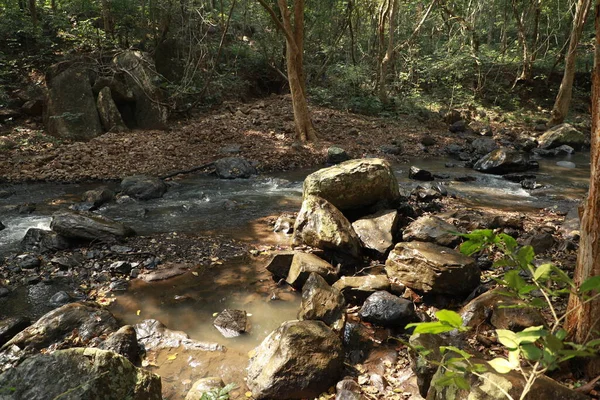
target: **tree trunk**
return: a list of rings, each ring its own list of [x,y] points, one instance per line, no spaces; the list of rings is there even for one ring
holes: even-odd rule
[[[280,21],[272,7],[264,0],[257,0],[264,7],[278,27],[284,34],[286,41],[286,61],[289,85],[291,94],[296,134],[297,138],[302,141],[313,141],[317,140],[316,132],[313,126],[306,98],[305,80],[303,66],[304,15],[304,0],[296,0],[294,3],[294,24],[292,25],[291,13],[288,7],[287,0],[278,0],[277,2],[281,17]]]
[[[114,32],[112,26],[113,26],[109,0],[102,0],[101,3],[102,8],[103,26],[106,35],[110,35],[111,38],[114,38]]]
[[[595,13],[595,27],[596,31],[594,68],[592,76],[592,118],[590,186],[582,218],[580,232],[581,232],[579,252],[574,277],[575,284],[579,285],[588,278],[600,275],[600,0],[596,0]],[[572,294],[569,300],[568,311],[565,327],[574,342],[581,343],[600,337],[599,333],[600,327],[600,297],[583,305],[578,296]]]
[[[380,71],[379,75],[380,79],[379,86],[379,97],[382,103],[387,104],[389,100],[387,90],[387,79],[389,66],[393,64],[395,49],[395,34],[398,10],[398,0],[389,0],[391,4],[388,7],[388,11],[391,6],[391,12],[387,12],[388,18],[388,34],[387,47],[383,56],[380,62]],[[385,19],[384,19],[380,28],[383,32],[385,28]],[[380,43],[383,44],[383,36],[382,34]]]
[[[29,9],[32,22],[34,28],[36,28],[38,23],[38,18],[36,4],[36,0],[29,0]]]
[[[564,121],[568,113],[572,96],[572,90],[575,72],[575,65],[577,48],[582,32],[591,4],[591,0],[577,0],[576,9],[571,32],[569,46],[565,59],[565,67],[562,80],[551,114],[551,118],[547,125],[551,126],[558,125]]]

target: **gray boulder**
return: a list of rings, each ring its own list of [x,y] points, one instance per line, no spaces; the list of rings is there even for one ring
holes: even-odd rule
[[[167,186],[164,181],[157,177],[142,175],[125,177],[121,182],[120,186],[123,193],[138,200],[147,200],[156,198],[160,198],[167,192]]]
[[[413,303],[406,299],[394,295],[386,291],[378,291],[368,297],[359,312],[361,319],[367,322],[386,327],[399,328],[404,328],[406,324],[414,321],[417,319]]]
[[[477,161],[473,167],[476,170],[484,173],[497,174],[505,174],[525,171],[538,168],[538,162],[529,160],[526,154],[517,151],[504,148],[499,148],[489,153]]]
[[[339,147],[335,146],[332,146],[327,149],[327,161],[326,159],[327,164],[338,164],[342,162],[346,161],[350,159],[350,157],[345,150]]]
[[[341,341],[337,335],[321,321],[289,321],[283,323],[278,329],[273,332],[256,348],[251,353],[251,357],[248,368],[247,383],[254,398],[259,399],[271,398],[290,399],[316,398],[336,383],[342,371],[344,355]]]
[[[302,300],[300,310],[298,316],[299,320],[318,320],[322,321],[337,331],[342,329],[344,321],[344,311],[345,301],[343,296],[337,289],[333,288],[319,275],[311,272],[302,289]]]
[[[394,239],[397,233],[400,218],[397,210],[382,210],[375,214],[369,215],[359,219],[352,223],[352,226],[365,248],[374,251],[380,255],[385,256],[389,250],[394,244]]]
[[[240,157],[227,157],[215,161],[214,164],[217,176],[222,179],[250,178],[253,175],[257,175],[257,170],[252,164],[252,163],[245,159]]]
[[[421,242],[401,242],[390,253],[386,262],[386,271],[389,277],[397,280],[412,289],[427,293],[458,295],[466,295],[473,291],[480,283],[480,271],[473,258],[465,256],[457,251],[431,243]]]
[[[394,205],[399,197],[399,187],[392,168],[385,160],[374,158],[370,159],[362,159],[350,160],[337,165],[319,170],[309,175],[304,181],[303,190],[304,198],[311,196],[318,196],[328,201],[341,211],[363,208],[380,202]]]
[[[82,198],[82,202],[90,204],[92,209],[97,208],[104,204],[111,202],[115,199],[115,193],[111,190],[103,186],[98,188],[87,191],[83,194]]]
[[[415,166],[411,166],[409,170],[409,178],[414,180],[425,181],[432,181],[435,179],[434,178],[433,174],[429,171],[419,168]]]
[[[470,144],[474,154],[478,156],[482,156],[487,154],[497,149],[498,147],[497,143],[492,138],[487,137],[477,138]]]
[[[123,132],[128,130],[116,105],[112,97],[111,90],[109,87],[104,87],[99,93],[96,102],[99,116],[105,131],[118,132]]]
[[[161,103],[162,98],[162,94],[159,88],[155,83],[158,76],[155,70],[154,63],[148,55],[139,51],[128,50],[120,52],[112,61],[118,70],[123,71],[127,85],[133,93],[135,100],[135,119],[137,127],[145,129],[163,129],[166,127],[168,115],[168,108]]]
[[[119,222],[114,221],[107,218],[92,214],[87,214],[70,211],[63,211],[53,215],[50,226],[53,231],[66,238],[80,240],[90,241],[94,240],[107,241],[133,236],[135,233],[132,229]]]
[[[415,241],[432,242],[442,246],[455,247],[460,241],[461,238],[452,233],[456,231],[456,227],[438,217],[430,215],[426,215],[418,218],[405,228],[403,232],[403,241]]]
[[[328,262],[311,253],[304,253],[298,252],[294,255],[286,281],[289,284],[298,289],[303,287],[311,273],[315,273],[321,276],[328,282],[333,283],[337,278],[337,270]]]
[[[546,131],[542,136],[538,138],[539,147],[543,149],[551,149],[566,145],[570,146],[576,150],[580,150],[586,143],[587,139],[584,134],[568,123],[564,123],[553,127]]]
[[[68,249],[70,246],[69,240],[55,232],[36,228],[29,228],[27,231],[19,246],[20,250],[25,252],[40,253],[53,252]]]
[[[360,252],[360,241],[351,224],[341,212],[330,202],[322,198],[310,195],[306,195],[294,226],[293,243],[297,245],[304,244],[325,250],[329,250],[347,254],[354,257],[358,257]]]
[[[143,400],[161,400],[161,381],[159,376],[145,370],[137,368],[125,358],[111,351],[89,348],[76,348],[64,350],[58,350],[52,353],[40,354],[26,359],[16,367],[8,370],[0,375],[0,388],[11,389],[10,398],[17,399],[40,400],[61,398],[67,400],[85,399],[89,400],[120,399]],[[0,397],[5,398],[1,392]]]
[[[334,283],[333,288],[337,289],[343,294],[347,301],[354,304],[361,303],[374,292],[386,290],[390,290],[390,281],[386,275],[367,275],[363,276],[344,276]]]
[[[47,74],[46,79],[48,89],[47,96],[45,118],[45,124],[49,134],[58,138],[82,141],[89,140],[101,134],[102,130],[93,94],[88,69],[82,62],[69,64],[64,62],[52,66]]]

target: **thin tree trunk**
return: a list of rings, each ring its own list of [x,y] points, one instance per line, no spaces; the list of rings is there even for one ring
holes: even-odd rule
[[[393,64],[395,49],[395,33],[398,10],[398,0],[390,0],[391,4],[391,12],[388,13],[388,34],[387,47],[384,55],[380,63],[380,81],[378,86],[379,90],[379,98],[383,104],[387,104],[389,101],[387,90],[387,79],[389,66]],[[382,21],[383,25],[385,25],[385,21]],[[381,39],[383,39],[382,35]]]
[[[569,111],[572,95],[572,91],[575,72],[575,65],[577,49],[591,4],[591,0],[577,0],[576,9],[571,32],[569,46],[565,59],[565,68],[561,84],[551,114],[551,118],[547,125],[551,126],[558,125],[564,121]]]
[[[600,0],[596,0],[595,11],[595,31],[596,29],[594,68],[592,76],[592,124],[591,147],[591,169],[589,193],[586,200],[580,228],[581,235],[578,258],[573,280],[578,285],[590,277],[600,275]],[[565,328],[570,334],[572,340],[577,343],[584,343],[589,340],[598,338],[600,327],[600,297],[583,305],[579,297],[573,293],[570,297],[567,311],[568,313]]]
[[[32,22],[34,28],[37,27],[38,23],[38,18],[36,4],[36,0],[29,0],[29,9]]]
[[[354,66],[356,66],[357,63],[355,53],[355,38],[352,18],[353,14],[354,7],[353,6],[353,0],[349,0],[348,3],[348,22],[350,37],[350,47],[351,59]]]

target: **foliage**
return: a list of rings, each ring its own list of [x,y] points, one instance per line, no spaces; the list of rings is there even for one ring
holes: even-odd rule
[[[236,385],[232,383],[222,388],[216,388],[208,392],[203,393],[200,400],[229,400],[230,397],[229,394],[232,390],[236,389]]]
[[[598,296],[600,289],[600,277],[596,276],[588,279],[577,287],[569,276],[557,266],[546,262],[536,267],[533,263],[536,254],[531,246],[519,247],[515,239],[506,234],[487,229],[460,235],[467,239],[460,246],[460,250],[464,255],[500,250],[501,256],[494,263],[494,267],[507,269],[502,278],[497,280],[504,289],[502,293],[525,301],[521,307],[546,307],[552,316],[552,320],[549,326],[533,326],[518,332],[502,329],[496,329],[497,339],[504,347],[508,355],[490,360],[487,364],[497,372],[503,374],[513,371],[519,372],[525,380],[525,387],[519,399],[524,399],[536,379],[548,371],[556,369],[564,362],[576,357],[589,357],[595,355],[600,345],[600,340],[593,340],[582,345],[567,341],[567,333],[561,326],[566,316],[558,313],[552,299],[575,292],[581,297],[584,303]],[[444,348],[443,352],[452,352],[440,364],[444,371],[443,376],[432,384],[442,387],[452,385],[468,390],[467,373],[486,379],[482,372],[488,371],[485,365],[471,362],[472,355],[455,348]],[[435,314],[439,321],[408,324],[406,328],[414,328],[415,333],[438,334],[455,330],[464,331],[463,322],[460,315],[448,310],[440,310]],[[531,296],[534,291],[540,293],[542,298]],[[509,399],[513,399],[508,393],[504,393]]]

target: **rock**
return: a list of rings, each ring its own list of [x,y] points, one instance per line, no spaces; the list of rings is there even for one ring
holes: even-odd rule
[[[241,145],[239,144],[232,144],[222,147],[219,151],[220,153],[225,154],[237,154],[241,153],[242,149]]]
[[[276,220],[273,231],[276,232],[282,232],[285,234],[290,234],[290,236],[293,232],[293,228],[295,223],[295,218],[293,218],[285,216],[281,216]]]
[[[505,174],[525,171],[538,168],[537,162],[529,160],[527,156],[523,153],[503,148],[499,148],[486,155],[476,162],[473,168],[478,171],[493,174]]]
[[[10,294],[10,290],[8,288],[1,286],[0,287],[0,298],[8,296]]]
[[[6,227],[0,220],[0,231],[4,230]]]
[[[321,169],[311,174],[305,179],[303,187],[303,195],[305,199],[309,196],[317,196],[326,200],[342,211],[364,208],[381,202],[393,206],[399,200],[399,189],[397,181],[391,166],[384,159],[371,158],[365,159],[350,160],[328,168]]]
[[[564,154],[565,154],[569,155],[574,153],[575,151],[576,150],[572,147],[567,145],[562,145],[554,149],[557,155]]]
[[[66,270],[70,269],[75,268],[81,265],[82,261],[82,256],[76,253],[71,256],[65,256],[53,257],[49,262],[57,266],[62,270]]]
[[[576,168],[576,164],[572,162],[568,161],[560,161],[556,162],[556,165],[561,167],[570,169],[574,169]]]
[[[187,394],[184,400],[206,400],[206,396],[202,397],[205,393],[220,389],[224,387],[224,383],[221,378],[217,377],[208,377],[197,380]]]
[[[176,264],[166,263],[161,265],[160,269],[154,270],[149,272],[145,272],[138,277],[146,282],[152,282],[164,280],[172,278],[183,274],[189,271],[192,266],[191,264]],[[152,269],[156,268],[156,261],[154,260],[144,267],[147,269]]]
[[[120,185],[122,193],[139,200],[147,200],[156,198],[160,198],[167,192],[167,185],[160,178],[142,175],[128,176],[122,180]]]
[[[534,180],[536,179],[536,175],[532,174],[520,173],[513,173],[511,174],[507,174],[503,175],[503,178],[509,181],[517,183],[520,183],[525,180],[529,180],[533,179]]]
[[[359,219],[352,223],[352,226],[365,248],[375,251],[381,256],[385,256],[394,243],[398,228],[399,222],[399,216],[397,210],[383,210],[376,213]]]
[[[136,99],[132,89],[128,87],[122,79],[118,79],[122,77],[117,75],[113,75],[109,77],[105,76],[101,76],[96,79],[92,88],[94,94],[98,95],[103,88],[107,87],[110,89],[111,95],[116,103],[135,102]]]
[[[422,181],[433,181],[434,179],[433,174],[427,170],[421,169],[415,166],[411,166],[409,172],[409,178],[412,179]]]
[[[335,400],[361,400],[361,386],[351,378],[347,377],[340,381],[336,385],[336,395]]]
[[[546,252],[551,249],[555,245],[555,241],[552,235],[548,233],[538,233],[528,238],[525,242],[526,245],[531,245],[533,248],[536,254],[542,254]]]
[[[111,351],[124,357],[136,366],[139,363],[141,351],[137,339],[137,335],[134,327],[130,325],[123,326],[117,331],[111,334],[105,341],[100,344],[99,348],[105,350]]]
[[[35,269],[41,266],[41,261],[39,257],[35,255],[31,254],[24,254],[22,255],[17,256],[16,261],[17,266],[21,269],[27,270],[28,269]]]
[[[284,279],[288,276],[290,268],[295,252],[291,251],[282,251],[284,252],[279,252],[274,255],[266,266],[266,270],[270,272],[276,280]]]
[[[431,384],[432,379],[436,372],[442,359],[442,354],[440,351],[440,346],[446,346],[449,344],[442,335],[430,334],[414,334],[409,339],[409,343],[411,347],[409,351],[409,355],[411,363],[411,368],[417,377],[417,385],[421,396],[426,397]],[[422,348],[428,352],[426,354],[414,351],[415,348]]]
[[[346,218],[335,206],[325,199],[311,195],[305,195],[300,212],[298,214],[294,228],[293,241],[294,245],[299,245],[303,244],[325,250],[330,250],[336,252],[344,253],[354,257],[358,257],[360,252],[360,242],[350,223]]]
[[[148,319],[139,323],[134,326],[139,343],[143,346],[146,351],[153,350],[182,347],[186,349],[191,349],[207,351],[223,351],[224,347],[216,343],[201,342],[190,339],[188,335],[184,332],[171,330],[159,321],[152,319]]]
[[[464,120],[458,120],[450,125],[449,127],[449,131],[453,133],[465,132],[467,129],[467,122]]]
[[[36,351],[48,346],[59,343],[76,331],[83,343],[95,338],[115,331],[119,325],[111,313],[92,303],[70,303],[51,311],[43,316],[33,324],[16,335],[1,348],[4,349],[14,345],[22,349]]]
[[[29,100],[22,105],[24,106],[21,106],[21,110],[26,114],[30,116],[37,117],[41,116],[43,113],[44,104],[42,99],[35,99],[33,100]]]
[[[421,242],[403,242],[397,244],[388,257],[385,268],[389,277],[397,280],[412,289],[427,293],[458,295],[466,295],[473,291],[480,283],[480,272],[473,258],[465,256],[454,250],[431,243]]]
[[[417,219],[405,228],[402,235],[404,241],[419,241],[435,243],[442,246],[453,247],[457,245],[461,241],[460,237],[452,233],[457,231],[455,226],[435,216],[429,215],[425,215]]]
[[[69,303],[73,300],[72,298],[67,292],[63,291],[59,291],[52,296],[49,301],[51,305],[58,307]]]
[[[132,268],[132,264],[128,262],[124,261],[117,261],[112,263],[111,263],[108,269],[111,273],[124,274],[128,274],[131,272]]]
[[[430,135],[426,135],[421,138],[420,143],[424,146],[429,147],[435,145],[437,142],[434,137],[433,137]]]
[[[226,309],[219,313],[213,323],[213,324],[222,335],[227,338],[237,337],[249,330],[249,324],[246,311],[242,310]]]
[[[283,323],[278,329],[273,332],[255,349],[251,352],[252,356],[249,363],[247,383],[254,398],[259,399],[271,398],[294,399],[313,398],[328,390],[338,379],[343,367],[344,352],[339,337],[321,321],[289,321]]]
[[[586,136],[571,125],[567,123],[564,123],[553,127],[546,131],[542,136],[538,138],[539,147],[543,149],[553,149],[563,145],[567,145],[570,146],[576,150],[580,150],[586,143]]]
[[[104,87],[99,93],[96,102],[98,113],[104,130],[108,132],[124,132],[128,130],[116,105],[112,97],[111,90],[109,87]]]
[[[326,261],[313,254],[298,252],[294,255],[286,281],[289,284],[298,289],[302,288],[311,273],[315,273],[321,276],[328,282],[333,283],[337,278],[337,272],[336,268]]]
[[[359,312],[361,319],[368,322],[385,327],[398,328],[404,328],[409,323],[417,319],[415,312],[413,303],[406,299],[398,297],[386,291],[378,291],[368,297]]]
[[[329,164],[338,164],[342,162],[346,161],[350,159],[350,157],[345,150],[339,147],[336,146],[332,146],[327,149],[327,156],[326,163]]]
[[[99,208],[102,205],[110,202],[115,199],[115,193],[111,190],[104,186],[91,190],[85,192],[82,197],[82,202],[86,203],[90,203],[92,205],[91,210]]]
[[[144,129],[164,129],[167,123],[168,113],[167,107],[162,104],[162,94],[159,88],[154,83],[158,75],[155,71],[154,63],[149,55],[140,51],[126,50],[118,53],[114,58],[113,62],[118,70],[125,72],[125,78],[128,87],[133,93],[135,100],[135,120],[137,127]]]
[[[440,115],[441,115],[443,121],[448,124],[452,124],[462,119],[461,113],[457,110],[456,109],[453,109],[449,110],[444,110],[440,111]]]
[[[367,275],[365,276],[344,276],[334,283],[333,287],[341,292],[348,302],[355,304],[362,304],[366,298],[377,291],[390,290],[390,281],[386,275]]]
[[[40,400],[60,398],[71,399],[104,399],[161,400],[161,381],[159,376],[145,370],[137,368],[125,358],[110,351],[90,348],[76,348],[64,350],[58,350],[52,353],[40,354],[26,359],[16,367],[8,370],[0,375],[0,388],[15,388],[11,393],[11,397],[17,399]]]
[[[480,378],[467,372],[466,379],[470,386],[468,390],[458,388],[454,386],[439,387],[432,385],[427,394],[427,400],[506,400],[506,395],[497,388],[500,387],[514,399],[519,399],[525,385],[525,380],[520,373],[513,371],[506,374],[500,374],[488,365],[488,371],[480,373]],[[526,398],[528,400],[585,400],[589,397],[568,388],[541,374],[534,382]],[[444,376],[444,369],[440,368],[433,377],[434,381]],[[487,365],[485,360],[471,358],[469,362]]]
[[[400,146],[391,144],[389,145],[381,145],[379,149],[382,153],[392,155],[399,155],[402,153],[402,149]]]
[[[309,276],[302,288],[302,300],[298,317],[299,320],[318,320],[323,322],[338,332],[343,328],[345,302],[344,297],[337,289],[333,288],[319,275],[313,272]]]
[[[536,326],[545,325],[544,319],[538,310],[532,307],[528,307],[526,303],[518,299],[508,296],[497,290],[493,290],[482,294],[469,302],[459,312],[463,320],[464,325],[470,327],[476,327],[481,325],[482,323],[489,322],[498,329],[521,330],[531,326]]]
[[[93,214],[87,214],[69,211],[54,213],[50,226],[53,231],[66,238],[78,240],[92,241],[97,240],[108,242],[117,239],[133,236],[135,233],[132,229],[118,222]]]
[[[426,187],[420,185],[416,187],[411,191],[411,197],[415,198],[418,202],[430,202],[437,199],[444,197],[440,191],[433,188],[429,186]]]
[[[11,339],[17,334],[26,328],[30,325],[30,320],[25,317],[20,316],[18,317],[10,317],[0,320],[0,348],[7,342]]]
[[[489,153],[497,149],[498,146],[493,138],[483,137],[474,140],[471,144],[472,149],[474,154],[480,157]]]
[[[63,62],[52,66],[46,76],[46,81],[48,89],[45,116],[45,124],[49,134],[59,138],[80,141],[89,140],[101,134],[102,130],[92,90],[87,66],[81,62],[74,62],[69,65]]]
[[[257,174],[256,168],[246,159],[238,157],[229,157],[225,158],[219,159],[214,162],[216,173],[219,178],[224,179],[249,178],[253,175]]]

